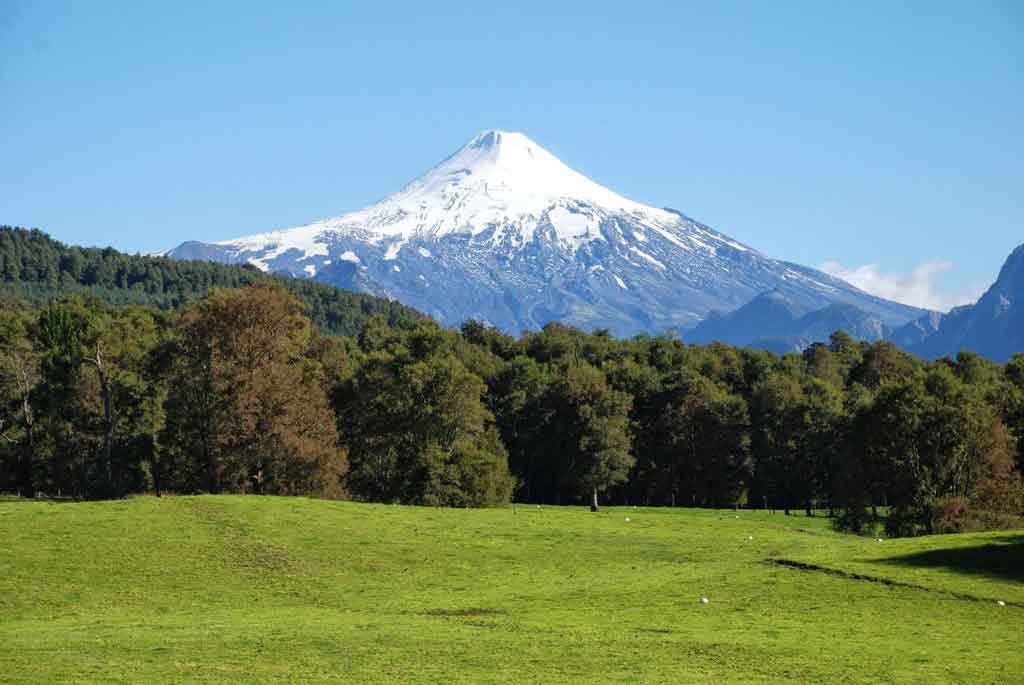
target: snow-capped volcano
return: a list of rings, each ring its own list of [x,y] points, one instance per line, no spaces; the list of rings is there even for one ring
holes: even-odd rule
[[[591,181],[573,170],[521,133],[489,131],[477,136],[453,155],[395,194],[366,209],[325,223],[324,228],[344,230],[348,225],[378,232],[383,236],[438,238],[453,233],[479,234],[494,226],[500,227],[491,240],[499,240],[507,235],[520,243],[530,241],[541,217],[548,217],[559,240],[574,245],[587,240],[601,238],[594,214],[579,211],[587,207],[600,208],[604,211],[645,214],[665,224],[674,223],[668,212],[652,209],[626,199]]]
[[[584,177],[521,133],[485,131],[398,192],[364,209],[304,226],[215,243],[185,243],[167,253],[173,257],[251,263],[265,270],[312,278],[356,290],[394,297],[454,326],[472,317],[515,332],[556,320],[590,328],[607,327],[620,334],[688,329],[713,309],[733,310],[765,290],[780,290],[810,307],[839,302],[855,304],[896,325],[921,314],[919,310],[876,298],[823,273],[763,257],[754,250],[676,212],[636,203]]]
[[[591,240],[603,240],[601,220],[619,214],[671,239],[694,243],[680,246],[684,249],[704,247],[695,235],[676,235],[681,218],[676,214],[629,200],[577,173],[520,132],[488,131],[481,133],[452,155],[398,192],[363,210],[292,229],[213,244],[256,251],[274,245],[286,250],[296,246],[310,255],[321,252],[333,234],[357,234],[374,243],[388,241],[392,246],[389,254],[396,255],[405,241],[416,239],[434,240],[456,233],[477,236],[487,231],[489,243],[509,242],[521,246],[533,240],[538,227],[550,227],[556,240],[571,249]],[[712,243],[724,241],[741,250],[746,248],[715,234],[708,235]],[[256,265],[269,269],[266,259],[252,260]]]

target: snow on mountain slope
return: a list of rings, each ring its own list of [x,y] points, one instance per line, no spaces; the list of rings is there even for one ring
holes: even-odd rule
[[[619,334],[689,329],[714,309],[731,311],[764,291],[775,290],[810,308],[845,302],[867,310],[893,326],[904,323],[924,312],[869,295],[842,281],[812,269],[773,260],[673,210],[655,208],[629,200],[579,174],[521,133],[486,131],[396,193],[367,208],[300,227],[212,243],[187,242],[166,253],[172,257],[251,263],[262,269],[316,279],[355,290],[393,297],[454,326],[472,317],[516,333],[555,320],[588,328],[606,327]]]

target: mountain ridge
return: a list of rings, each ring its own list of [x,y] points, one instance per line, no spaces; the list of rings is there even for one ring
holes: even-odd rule
[[[995,361],[1006,362],[1013,354],[1024,352],[1024,243],[1014,249],[1003,264],[995,281],[974,304],[955,308],[948,313],[937,317],[918,319],[907,324],[896,333],[906,341],[920,329],[928,333],[906,346],[909,351],[928,359],[954,355],[961,349],[970,349]]]
[[[83,247],[64,244],[39,230],[0,225],[0,298],[9,295],[41,304],[66,295],[91,296],[114,305],[151,305],[164,310],[179,308],[204,296],[214,289],[243,287],[262,281],[276,282],[305,304],[310,318],[326,334],[357,335],[371,317],[380,316],[395,326],[411,325],[426,319],[421,313],[397,302],[343,290],[323,283],[266,274],[249,265],[225,265],[202,260],[190,261],[123,253],[109,247]]]
[[[760,294],[741,307],[731,312],[713,312],[700,324],[683,337],[688,342],[702,344],[717,341],[740,347],[752,347],[768,349],[781,353],[788,351],[799,351],[812,343],[825,341],[833,331],[843,330],[855,338],[872,342],[888,338],[893,330],[879,318],[849,303],[835,303],[819,309],[808,309],[791,300],[782,292],[775,290]]]
[[[808,312],[779,291],[764,292],[732,312],[712,311],[705,320],[684,336],[688,342],[701,343],[717,341],[736,346],[765,348],[780,353],[802,350],[813,342],[824,342],[832,331],[843,330],[855,338],[868,341],[890,340],[900,348],[924,358],[954,357],[965,348],[1002,364],[1024,348],[1024,244],[1014,250],[1003,265],[996,280],[976,303],[953,308],[948,313],[930,312],[899,327],[893,328],[877,317],[851,304],[835,304]]]

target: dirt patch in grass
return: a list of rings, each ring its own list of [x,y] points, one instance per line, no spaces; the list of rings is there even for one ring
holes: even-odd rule
[[[422,613],[422,615],[438,617],[457,617],[457,618],[507,615],[506,611],[500,609],[488,608],[466,608],[464,609],[433,609]]]

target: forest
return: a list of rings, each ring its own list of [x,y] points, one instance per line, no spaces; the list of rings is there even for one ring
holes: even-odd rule
[[[929,363],[885,343],[864,344],[839,331],[829,341],[786,356],[716,344],[692,346],[672,337],[615,338],[604,331],[585,332],[558,324],[514,338],[473,320],[452,331],[398,304],[307,282],[265,276],[252,268],[169,260],[63,246],[35,230],[0,228],[0,264],[4,289],[0,301],[0,491],[31,497],[115,498],[134,493],[244,493],[297,495],[453,507],[490,507],[511,502],[765,508],[788,514],[831,516],[837,528],[866,533],[882,525],[893,536],[1021,526],[1024,513],[1024,354],[1001,366],[969,352]]]
[[[180,261],[167,258],[129,255],[110,248],[86,248],[64,245],[36,229],[0,226],[0,293],[41,304],[72,293],[94,297],[111,304],[151,305],[164,310],[178,308],[203,296],[215,288],[234,288],[269,280],[278,284],[305,304],[306,312],[316,326],[328,333],[351,335],[357,334],[368,316],[381,315],[392,324],[426,318],[423,314],[396,301],[353,293],[313,281],[265,274],[252,265],[229,265],[200,261]]]

